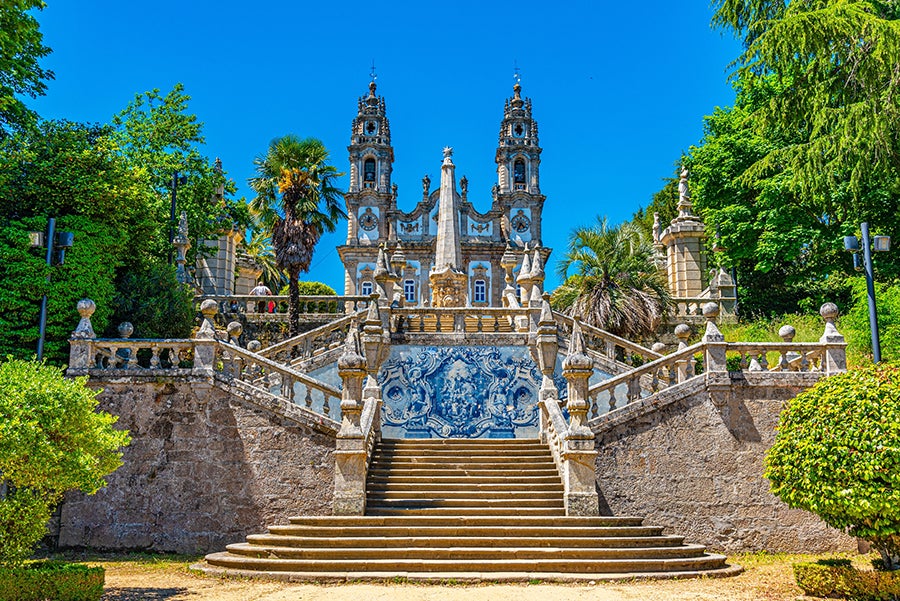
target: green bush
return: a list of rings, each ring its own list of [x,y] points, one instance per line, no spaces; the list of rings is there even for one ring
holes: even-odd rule
[[[882,359],[886,361],[900,361],[900,282],[885,284],[875,282],[875,289]],[[853,303],[841,321],[842,332],[847,338],[852,350],[859,354],[865,361],[871,361],[872,354],[871,333],[869,322],[868,299],[865,277],[849,278],[853,292]]]
[[[337,294],[335,290],[329,286],[323,283],[314,281],[299,281],[298,284],[300,296],[336,296]],[[285,285],[277,294],[285,296],[289,294],[289,286]]]
[[[900,366],[884,363],[835,375],[822,380],[790,401],[781,416],[775,443],[767,454],[765,476],[770,480],[772,492],[791,507],[804,509],[819,515],[827,524],[871,541],[889,567],[895,570],[900,553]]]
[[[84,386],[86,378],[66,379],[60,369],[35,361],[10,359],[0,364],[0,473],[3,479],[0,494],[0,566],[20,565],[31,553],[36,543],[45,535],[51,509],[67,490],[77,489],[91,495],[106,484],[104,477],[122,465],[120,448],[129,443],[129,434],[112,428],[118,417],[97,410],[97,392]]]
[[[106,335],[110,337],[118,337],[116,330],[119,324],[125,321],[131,322],[134,327],[133,338],[186,338],[190,336],[196,314],[193,305],[193,291],[188,287],[179,285],[176,279],[174,267],[164,264],[148,263],[148,264],[123,271],[116,282],[116,294],[113,304],[115,308]]]
[[[38,562],[15,568],[0,568],[0,599],[20,601],[97,601],[102,597],[105,577],[105,573],[103,567],[91,567],[81,564],[49,562]]]
[[[863,601],[886,601],[900,597],[900,572],[864,571],[858,570],[850,566],[849,562],[844,563],[821,561],[816,563],[808,563],[794,564],[793,569],[796,582],[806,595],[817,597],[842,598]]]

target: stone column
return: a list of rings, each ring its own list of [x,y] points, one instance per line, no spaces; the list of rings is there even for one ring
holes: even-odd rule
[[[584,353],[584,343],[580,324],[576,318],[574,322],[568,356],[563,362],[563,374],[567,381],[568,398],[566,407],[570,416],[570,423],[565,439],[563,478],[566,515],[573,516],[591,516],[599,514],[598,496],[596,490],[595,460],[598,453],[595,449],[595,439],[593,433],[586,425],[586,415],[588,408],[588,395],[589,379],[593,371],[593,361]]]
[[[534,340],[534,347],[542,377],[542,382],[539,394],[539,400],[558,399],[559,392],[553,380],[553,375],[555,368],[558,351],[558,330],[549,302],[549,294],[545,293],[543,298],[541,311],[536,334]]]
[[[704,371],[706,375],[707,389],[714,405],[721,408],[726,402],[731,390],[731,382],[727,371],[726,356],[726,344],[723,335],[716,326],[715,321],[719,314],[719,307],[717,303],[709,302],[702,307],[703,315],[707,320],[706,330],[703,340],[707,344],[704,363]]]
[[[690,326],[682,323],[677,325],[674,330],[675,335],[679,340],[677,351],[682,351],[688,347],[687,341],[689,340],[691,333]],[[681,383],[694,374],[690,373],[690,359],[677,360],[675,364],[676,378],[676,382]]]
[[[820,314],[826,323],[824,332],[819,342],[825,345],[824,354],[822,361],[822,370],[828,375],[847,371],[846,356],[846,344],[845,339],[837,330],[834,322],[839,313],[838,308],[834,303],[824,303],[820,309]]]
[[[365,485],[367,469],[366,442],[360,425],[360,421],[363,404],[362,382],[366,375],[366,359],[362,355],[358,326],[355,320],[351,323],[343,354],[338,361],[338,371],[343,383],[341,403],[341,427],[337,435],[335,456],[335,483],[333,507],[333,515],[363,515],[365,510]]]

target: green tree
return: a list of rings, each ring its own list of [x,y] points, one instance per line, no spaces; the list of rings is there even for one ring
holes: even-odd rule
[[[869,540],[881,553],[887,567],[897,569],[900,563],[900,366],[884,363],[826,378],[790,401],[781,416],[775,443],[767,454],[765,475],[771,482],[772,492],[791,507],[804,509],[820,516],[828,525]]]
[[[654,224],[654,215],[658,212],[661,229],[665,229],[678,214],[677,204],[679,199],[678,187],[682,161],[679,163],[674,176],[665,178],[663,187],[653,195],[651,202],[646,208],[641,207],[634,214],[631,221],[636,225],[648,236],[652,236]]]
[[[311,138],[301,139],[291,134],[272,141],[266,154],[255,158],[256,177],[250,179],[250,185],[257,194],[251,203],[251,209],[256,215],[271,216],[272,222],[268,225],[278,267],[287,273],[290,294],[289,307],[289,329],[291,337],[300,333],[298,273],[308,271],[317,242],[323,233],[334,231],[339,220],[346,217],[340,206],[340,192],[335,185],[335,179],[341,175],[334,167],[328,164],[328,152],[319,140]]]
[[[596,226],[579,228],[571,233],[567,253],[558,265],[559,278],[565,282],[552,294],[551,303],[556,309],[571,315],[580,315],[585,322],[623,337],[640,338],[652,335],[665,316],[669,303],[667,284],[654,262],[654,249],[647,235],[631,222],[612,228],[605,218],[598,218]]]
[[[45,533],[51,510],[67,490],[77,489],[91,495],[105,485],[105,476],[121,466],[121,448],[130,442],[129,433],[112,428],[117,418],[107,413],[97,411],[97,392],[85,387],[85,379],[65,379],[60,369],[37,362],[8,359],[0,365],[0,472],[3,480],[0,498],[0,564],[19,564],[30,555],[35,545]]]
[[[279,268],[275,259],[275,252],[272,246],[269,233],[261,229],[254,229],[249,240],[243,240],[239,251],[257,265],[261,270],[260,280],[271,290],[278,290],[287,284],[287,280],[283,271]]]
[[[900,81],[897,59],[900,54],[900,4],[891,0],[714,0],[714,25],[731,31],[744,40],[744,53],[736,60],[736,76],[747,89],[769,85],[769,76],[775,77],[780,89],[752,112],[751,118],[758,130],[790,132],[798,137],[793,143],[772,148],[749,169],[746,176],[761,179],[788,171],[792,176],[783,182],[796,192],[826,196],[846,185],[857,202],[873,187],[872,182],[896,181],[900,164],[900,95],[896,94]]]
[[[43,69],[39,63],[40,59],[49,54],[51,50],[43,44],[43,38],[36,19],[29,11],[42,9],[47,5],[41,0],[5,0],[0,7],[0,138],[6,137],[11,131],[35,124],[37,117],[18,96],[24,95],[34,98],[45,93],[46,89],[45,81],[54,77],[52,71]]]

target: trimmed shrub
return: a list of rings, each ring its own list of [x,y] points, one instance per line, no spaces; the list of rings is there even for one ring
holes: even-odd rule
[[[816,597],[841,598],[863,601],[889,601],[900,597],[900,572],[868,571],[859,570],[851,566],[848,559],[844,562],[836,562],[822,561],[814,563],[800,563],[793,566],[795,580],[805,594]]]
[[[879,552],[888,568],[897,569],[900,556],[900,366],[883,363],[832,376],[821,381],[789,402],[781,416],[775,443],[767,454],[765,476],[770,480],[772,492],[791,507],[803,509],[817,514],[829,525],[870,541]]]
[[[17,568],[0,568],[0,599],[20,601],[43,601],[51,599],[55,601],[98,601],[102,597],[106,571],[101,567],[91,567],[81,564],[72,564],[47,561],[33,563]]]

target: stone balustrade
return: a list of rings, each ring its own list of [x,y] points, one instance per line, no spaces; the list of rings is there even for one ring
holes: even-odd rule
[[[695,317],[702,318],[703,314],[703,306],[711,302],[716,304],[719,308],[719,314],[724,317],[729,318],[735,318],[735,298],[688,297],[672,297],[672,311],[671,318],[677,319]]]
[[[286,295],[272,295],[268,296],[248,295],[200,295],[193,298],[195,305],[198,309],[204,300],[212,300],[216,302],[221,314],[243,314],[253,318],[260,318],[268,314],[287,315],[290,297]],[[333,296],[311,295],[301,295],[299,299],[299,310],[301,314],[331,314],[352,313],[365,308],[370,300],[368,296],[353,296],[337,295]],[[270,312],[270,303],[273,304]]]
[[[609,362],[618,363],[620,368],[630,369],[634,366],[650,362],[661,357],[659,353],[606,331],[580,322],[586,353],[599,355]],[[557,323],[560,339],[570,339],[574,323],[573,317],[554,312],[554,316]]]
[[[342,346],[351,322],[355,319],[359,319],[365,314],[365,309],[356,312],[337,319],[317,328],[289,338],[261,350],[259,354],[265,357],[287,363],[295,363],[309,359],[317,355]]]
[[[108,375],[112,372],[120,370],[136,371],[159,370],[189,374],[194,367],[193,340],[162,339],[72,339],[73,352],[70,361],[68,374],[76,376],[101,371]]]
[[[528,310],[502,307],[487,307],[483,308],[455,307],[439,308],[416,307],[412,308],[390,308],[392,331],[406,334],[475,333],[501,333],[528,332]]]

